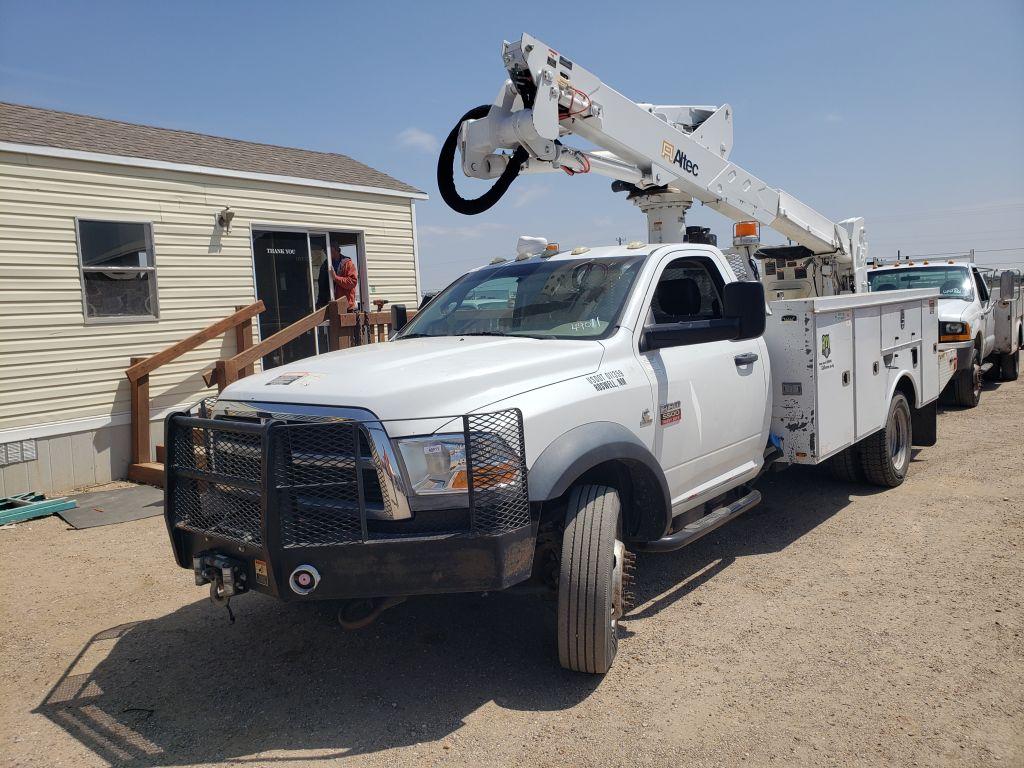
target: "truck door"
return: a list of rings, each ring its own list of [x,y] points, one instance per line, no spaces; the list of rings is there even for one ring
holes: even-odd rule
[[[979,302],[981,306],[981,322],[983,331],[983,347],[982,352],[983,358],[988,356],[993,351],[995,344],[995,321],[991,296],[987,283],[976,267],[971,267],[976,287]]]
[[[654,451],[666,474],[674,504],[711,491],[759,465],[764,448],[768,386],[766,374],[767,352],[761,339],[742,341],[712,341],[638,353],[654,390]],[[724,279],[718,264],[710,257],[697,255],[681,257],[669,255],[662,263],[659,274],[648,295],[646,325],[704,320],[722,317]]]

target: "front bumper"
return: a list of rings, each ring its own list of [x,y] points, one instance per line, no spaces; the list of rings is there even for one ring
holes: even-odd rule
[[[958,342],[943,342],[938,345],[938,350],[955,349],[957,353],[957,371],[970,370],[973,364],[973,358],[974,342],[970,340]]]
[[[529,505],[521,413],[512,410],[463,417],[467,459],[468,509],[408,512],[408,503],[389,521],[367,514],[368,507],[391,504],[372,480],[390,458],[371,448],[383,427],[380,421],[290,422],[273,418],[247,421],[173,414],[166,421],[165,518],[177,563],[191,569],[195,557],[215,552],[235,560],[244,590],[256,590],[286,600],[328,599],[499,590],[524,580],[531,574],[536,532]],[[315,589],[304,595],[292,587],[291,576],[301,566],[312,566],[321,577]]]

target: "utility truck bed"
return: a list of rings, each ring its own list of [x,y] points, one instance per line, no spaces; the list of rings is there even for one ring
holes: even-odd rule
[[[772,366],[772,432],[781,439],[784,458],[793,463],[816,464],[885,427],[890,400],[902,371],[910,371],[918,401],[923,407],[933,403],[955,369],[955,354],[937,350],[936,291],[931,289],[878,294],[844,295],[772,302],[765,335]]]

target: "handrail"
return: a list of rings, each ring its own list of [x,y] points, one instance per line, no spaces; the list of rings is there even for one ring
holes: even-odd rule
[[[326,321],[330,321],[330,347],[336,350],[341,327],[347,312],[348,301],[343,297],[332,301],[253,346],[241,351],[231,358],[218,360],[216,364],[216,379],[219,390],[223,390],[227,385],[238,380],[241,371],[250,367],[259,359],[276,350]]]
[[[265,307],[263,301],[259,300],[247,306],[240,308],[231,315],[216,322],[165,349],[131,365],[125,372],[129,380],[134,383],[141,377],[227,331],[264,311]]]
[[[258,300],[248,306],[237,307],[235,312],[180,341],[148,357],[130,357],[130,365],[125,372],[129,381],[131,400],[131,465],[129,469],[129,479],[148,481],[150,469],[139,465],[149,465],[151,457],[150,440],[150,415],[149,376],[154,370],[233,328],[235,332],[237,350],[244,350],[252,344],[252,318],[265,310],[263,301]]]

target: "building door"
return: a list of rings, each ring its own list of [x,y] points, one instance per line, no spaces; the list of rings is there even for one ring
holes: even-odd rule
[[[314,308],[314,287],[311,272],[311,253],[309,237],[306,232],[253,231],[253,251],[257,298],[263,301],[266,309],[259,317],[260,339],[264,339],[311,313]],[[317,354],[317,342],[315,332],[309,331],[263,358],[263,365],[265,369],[290,363]]]

